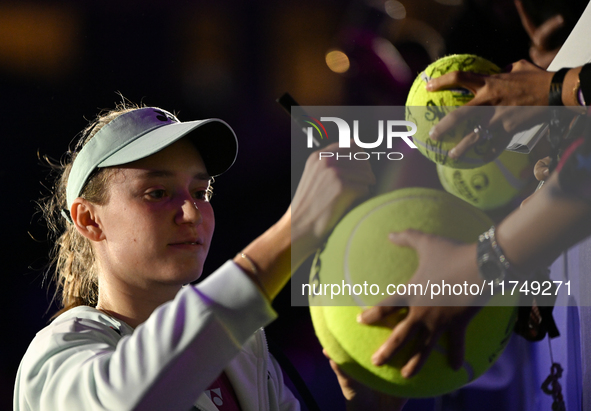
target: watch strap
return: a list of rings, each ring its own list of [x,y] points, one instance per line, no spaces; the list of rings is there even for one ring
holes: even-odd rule
[[[562,93],[563,87],[563,83],[566,75],[570,68],[563,68],[554,73],[552,78],[550,86],[549,95],[548,106],[563,106]]]

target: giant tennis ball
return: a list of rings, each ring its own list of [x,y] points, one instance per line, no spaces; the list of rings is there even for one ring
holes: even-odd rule
[[[533,179],[533,164],[530,160],[529,155],[505,151],[492,162],[480,167],[472,169],[454,169],[437,163],[437,172],[441,183],[446,191],[458,197],[483,210],[492,210],[507,205],[520,194],[521,190]]]
[[[399,371],[409,358],[412,342],[385,365],[378,367],[371,364],[371,356],[391,333],[391,327],[404,316],[404,312],[390,318],[387,325],[377,326],[359,325],[355,317],[366,308],[374,305],[387,297],[388,284],[406,285],[418,266],[417,254],[412,248],[394,246],[387,238],[389,233],[412,228],[466,242],[473,241],[492,224],[491,220],[480,210],[446,192],[423,188],[407,188],[376,197],[355,208],[341,220],[316,258],[310,278],[310,299],[312,319],[320,342],[345,373],[379,391],[402,397],[431,397],[453,391],[473,380],[487,370],[502,352],[512,333],[516,312],[513,306],[516,301],[511,297],[494,297],[489,305],[481,310],[469,324],[466,335],[465,362],[460,370],[454,371],[448,365],[446,336],[442,337],[421,371],[410,379],[403,378]],[[332,285],[339,285],[343,291],[337,297],[331,294]]]
[[[448,113],[470,101],[474,96],[469,90],[461,88],[432,92],[426,91],[425,86],[429,80],[454,71],[465,71],[482,74],[495,74],[500,72],[499,68],[491,62],[475,55],[463,54],[446,56],[434,62],[418,75],[411,88],[406,103],[406,119],[416,124],[417,130],[413,136],[413,140],[421,153],[434,162],[454,168],[466,169],[484,165],[483,154],[489,149],[490,141],[483,140],[468,151],[458,160],[453,160],[448,157],[448,151],[456,145],[461,139],[472,131],[478,126],[480,121],[475,118],[471,118],[459,124],[439,141],[435,141],[429,138],[429,131]]]

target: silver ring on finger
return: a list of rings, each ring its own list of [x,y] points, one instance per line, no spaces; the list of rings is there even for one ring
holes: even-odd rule
[[[489,141],[493,136],[491,132],[486,128],[485,128],[480,125],[478,125],[478,126],[474,128],[474,133],[478,135],[478,140],[481,141]]]

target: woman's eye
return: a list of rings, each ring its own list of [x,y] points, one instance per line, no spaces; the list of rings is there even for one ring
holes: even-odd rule
[[[205,201],[209,201],[211,197],[211,195],[209,191],[207,190],[200,190],[195,192],[194,197],[195,198],[199,200]]]
[[[151,191],[146,194],[150,199],[162,199],[165,195],[165,190],[159,189],[161,190],[155,190]]]

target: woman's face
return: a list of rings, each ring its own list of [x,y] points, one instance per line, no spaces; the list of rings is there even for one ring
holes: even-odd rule
[[[116,276],[118,281],[146,289],[154,285],[182,285],[195,280],[200,276],[209,248],[214,229],[214,213],[208,198],[209,177],[200,154],[189,140],[183,139],[153,155],[118,168],[110,178],[108,204],[96,207],[96,213],[105,239],[98,243],[96,248],[101,279],[109,282],[110,275]]]

